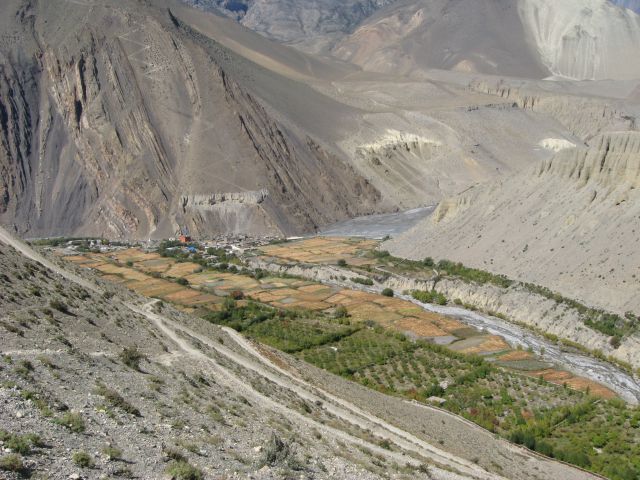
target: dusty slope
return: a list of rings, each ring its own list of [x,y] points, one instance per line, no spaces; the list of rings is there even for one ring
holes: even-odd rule
[[[628,112],[626,98],[640,93],[638,82],[537,82],[440,70],[426,72],[422,80],[360,71],[357,66],[305,53],[268,40],[229,19],[194,9],[172,0],[108,3],[12,0],[3,4],[2,30],[7,32],[0,46],[5,57],[0,78],[2,121],[0,156],[0,221],[28,235],[90,234],[134,238],[173,236],[179,225],[187,225],[195,236],[229,231],[256,234],[299,233],[352,216],[433,204],[476,184],[519,171],[536,161],[550,158],[561,145],[579,144],[601,131],[633,127],[635,112]]]
[[[526,452],[450,414],[387,397],[323,372],[305,372],[305,379],[319,378],[315,385],[301,379],[300,366],[282,368],[291,360],[284,355],[274,363],[233,331],[222,329],[169,308],[150,304],[114,286],[106,286],[90,277],[76,285],[77,276],[51,264],[0,229],[0,238],[41,263],[29,260],[4,244],[0,245],[0,263],[6,273],[0,277],[3,286],[0,352],[6,356],[0,370],[3,382],[0,391],[5,407],[0,412],[2,427],[13,433],[39,433],[47,448],[37,447],[25,461],[28,468],[60,479],[79,471],[89,479],[104,474],[159,478],[176,451],[206,472],[206,479],[221,475],[284,478],[295,472],[319,478],[375,478],[379,475],[443,480],[517,478],[523,473],[530,478],[596,478],[588,474]],[[67,408],[81,416],[85,433],[71,431],[51,420],[63,415]],[[94,457],[96,467],[90,471],[73,465],[70,452],[84,450]],[[140,370],[124,364],[123,347],[140,347]],[[102,450],[107,446],[122,451],[111,458]],[[273,432],[286,443],[274,446],[269,439]],[[375,442],[387,438],[392,448],[382,448]],[[339,383],[344,395],[332,389]],[[487,465],[493,474],[477,465]],[[402,418],[390,422],[389,415]],[[431,444],[441,438],[438,448]]]
[[[339,43],[333,53],[340,58],[352,61],[368,70],[382,72],[420,73],[432,68],[537,78],[543,78],[552,75],[576,79],[627,79],[640,77],[640,62],[627,60],[640,49],[640,17],[632,11],[617,7],[606,0],[572,0],[560,2],[550,0],[488,1],[405,0],[387,6],[363,22],[354,33]]]
[[[163,1],[145,7],[134,1],[78,4],[60,0],[49,2],[12,1],[2,5],[5,36],[2,45],[2,153],[0,159],[3,171],[0,208],[4,221],[17,224],[19,230],[33,235],[75,232],[139,238],[172,235],[179,224],[188,223],[194,233],[243,230],[252,233],[289,233],[376,209],[379,194],[339,158],[307,134],[301,97],[309,108],[331,115],[336,129],[350,122],[350,110],[314,93],[311,89],[238,57],[169,14]],[[282,105],[285,115],[276,114],[261,97]],[[193,196],[203,200],[196,204],[182,199]],[[226,195],[224,201],[212,201],[215,194]]]
[[[593,138],[589,147],[564,150],[552,159],[504,180],[475,188],[440,204],[432,217],[388,244],[395,253],[413,258],[447,258],[549,287],[569,297],[580,299],[585,303],[623,313],[627,311],[639,312],[640,304],[637,294],[640,283],[640,178],[640,134],[636,132],[613,132]]]

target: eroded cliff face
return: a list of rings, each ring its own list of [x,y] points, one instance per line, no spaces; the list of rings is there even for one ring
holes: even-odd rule
[[[441,203],[432,217],[388,245],[392,251],[414,258],[446,258],[545,286],[584,303],[620,313],[640,311],[640,303],[637,293],[640,283],[640,193],[640,132],[606,132],[591,140],[588,147],[562,150],[553,159],[541,162],[532,168],[500,181],[477,187]]]
[[[587,140],[605,130],[636,130],[637,126],[635,117],[625,112],[623,107],[608,99],[589,98],[572,95],[564,95],[539,91],[528,91],[501,80],[492,83],[484,80],[470,82],[469,86],[470,90],[498,96],[504,99],[512,100],[516,107],[548,115],[555,119],[572,133],[583,140]]]
[[[13,225],[19,233],[32,236],[81,234],[102,235],[113,238],[141,238],[172,235],[180,225],[191,225],[194,235],[242,231],[258,234],[294,233],[356,214],[375,212],[380,199],[379,193],[323,145],[281,115],[277,117],[241,81],[260,68],[245,61],[242,69],[228,73],[226,65],[234,62],[234,54],[187,26],[163,6],[123,0],[98,5],[88,2],[62,9],[50,2],[12,0],[2,9],[9,14],[0,26],[6,35],[0,46],[0,173],[0,221]],[[181,197],[235,193],[267,190],[268,200],[259,204],[238,203],[232,208],[204,211],[181,204]]]

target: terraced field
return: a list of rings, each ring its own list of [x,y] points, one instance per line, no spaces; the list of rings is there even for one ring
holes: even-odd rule
[[[511,358],[505,355],[519,355],[501,337],[484,334],[452,318],[429,312],[406,300],[294,278],[270,276],[263,277],[244,273],[203,269],[201,265],[135,249],[129,249],[107,254],[90,253],[65,257],[68,261],[100,271],[105,279],[123,284],[140,294],[173,303],[183,310],[206,316],[208,312],[218,312],[228,296],[242,297],[241,305],[246,305],[248,298],[278,309],[307,311],[332,315],[337,309],[344,308],[350,322],[375,325],[401,333],[415,340],[424,340],[436,343],[450,343],[448,348],[455,352],[481,355],[493,361],[499,358],[498,365],[526,375],[607,398],[616,397],[613,392],[600,384],[558,369],[549,363]],[[332,264],[344,259],[350,265],[366,266],[377,263],[370,250],[377,244],[369,240],[326,238],[315,238],[263,247],[259,254],[286,261]]]
[[[208,269],[196,263],[131,249],[109,254],[90,253],[65,257],[77,265],[94,269],[102,273],[106,279],[120,283],[144,295],[156,297],[192,312],[213,323],[231,327],[262,343],[294,355],[304,361],[386,394],[420,402],[437,404],[517,443],[580,466],[618,478],[629,478],[626,474],[640,468],[631,461],[640,451],[640,412],[615,398],[611,391],[595,383],[559,370],[528,352],[511,348],[501,337],[485,334],[444,315],[426,312],[410,301],[291,277],[272,276],[233,267],[233,271]],[[350,262],[367,259],[369,244],[347,240],[322,239],[309,245],[304,241],[287,245],[298,259],[307,253],[309,259],[334,265],[340,258]],[[271,259],[284,246],[267,247]],[[454,338],[450,345],[437,345],[437,339]]]

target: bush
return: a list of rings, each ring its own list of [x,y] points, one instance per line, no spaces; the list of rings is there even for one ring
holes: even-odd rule
[[[204,477],[202,472],[198,469],[190,464],[185,460],[180,460],[178,461],[174,461],[167,467],[166,472],[174,480],[202,480]]]
[[[83,451],[77,451],[73,453],[72,458],[73,463],[79,467],[84,468],[90,468],[94,466],[94,462],[92,457],[87,453]]]
[[[116,391],[112,389],[107,388],[103,383],[97,383],[96,394],[103,396],[112,407],[118,408],[122,410],[127,413],[131,414],[135,416],[140,417],[141,415],[140,411],[126,400]]]
[[[124,348],[119,357],[123,362],[127,366],[135,370],[140,370],[139,363],[146,357],[138,350],[139,349],[135,346]]]
[[[441,305],[447,305],[447,298],[442,294],[434,290],[430,291],[423,291],[413,290],[411,294],[413,298],[423,303],[435,303]]]
[[[240,300],[244,298],[244,294],[242,291],[238,290],[233,290],[235,291],[231,291],[229,295],[232,299],[236,300]]]
[[[54,309],[62,313],[68,313],[68,307],[65,303],[60,300],[56,299],[49,301],[49,306]]]
[[[346,267],[347,265],[347,263],[345,259],[340,259],[337,261],[337,265],[341,267]]]
[[[109,446],[106,446],[102,451],[102,453],[106,456],[109,461],[118,460],[122,458],[122,452],[120,449]]]
[[[423,395],[427,398],[432,397],[438,397],[442,396],[445,392],[445,390],[438,384],[432,384],[423,391]]]
[[[176,283],[181,284],[179,285],[187,286],[189,285],[189,281],[185,278],[178,278],[176,281]]]
[[[20,472],[24,470],[24,466],[22,458],[19,454],[13,453],[0,457],[0,470],[8,471],[13,472]]]
[[[345,306],[341,305],[336,308],[334,313],[336,318],[345,318],[349,317],[349,314],[347,309]]]
[[[39,436],[36,434],[19,435],[10,433],[0,429],[0,441],[3,442],[5,447],[10,449],[15,453],[26,455],[30,454],[32,447],[42,446],[42,442]]]
[[[67,412],[63,416],[56,419],[54,422],[65,427],[69,429],[75,433],[82,433],[85,429],[85,424],[83,419],[81,415],[77,413]]]
[[[392,297],[394,296],[394,291],[390,288],[386,288],[382,290],[382,294],[383,296]]]
[[[282,441],[274,432],[264,449],[263,456],[261,462],[261,466],[275,466],[280,465],[288,467],[295,470],[299,470],[300,468],[299,462],[295,458],[293,450],[289,443]]]

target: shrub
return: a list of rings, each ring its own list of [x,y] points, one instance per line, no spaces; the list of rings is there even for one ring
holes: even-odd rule
[[[175,282],[181,285],[185,286],[189,285],[189,281],[185,278],[178,278]]]
[[[85,429],[85,423],[82,417],[79,413],[67,412],[61,417],[55,419],[55,423],[63,426],[69,429],[75,433],[82,433]]]
[[[83,451],[77,451],[73,453],[72,458],[73,463],[79,467],[84,468],[89,468],[93,467],[94,463],[93,458],[87,453]]]
[[[118,408],[126,412],[135,416],[141,416],[140,411],[126,400],[116,391],[112,389],[107,388],[103,383],[97,383],[96,394],[103,396],[109,403],[112,407]]]
[[[185,460],[181,460],[177,461],[174,461],[167,467],[166,472],[172,479],[177,480],[200,480],[204,478],[202,472],[198,469],[190,464]]]
[[[32,447],[42,446],[42,442],[39,436],[36,434],[19,435],[10,433],[0,429],[0,441],[4,442],[4,446],[10,449],[15,453],[26,455],[30,454]]]
[[[338,318],[347,318],[349,315],[347,308],[345,306],[341,305],[342,306],[338,306],[335,310],[335,317]]]
[[[68,307],[65,303],[60,300],[56,299],[49,301],[49,306],[55,310],[56,310],[62,313],[68,313]]]
[[[347,263],[345,259],[340,259],[337,261],[337,265],[341,267],[346,267],[347,265]]]
[[[123,363],[129,367],[135,370],[140,370],[139,366],[141,361],[146,357],[142,354],[135,345],[131,347],[127,347],[123,349],[119,356]]]
[[[386,288],[382,290],[382,294],[383,296],[392,297],[394,296],[394,291],[390,288]]]
[[[242,291],[238,290],[235,290],[230,292],[229,296],[235,300],[240,300],[244,298],[244,294]]]
[[[436,303],[440,305],[446,305],[447,299],[443,294],[438,292],[434,290],[428,291],[421,291],[415,290],[411,292],[413,298],[423,303]]]
[[[438,384],[432,384],[423,391],[423,395],[427,398],[435,396],[435,397],[439,397],[443,395],[445,392],[443,388]]]
[[[300,468],[299,462],[295,458],[293,450],[289,443],[287,443],[282,440],[274,433],[273,433],[264,449],[263,456],[261,462],[261,466],[273,466],[282,465],[298,471]]]
[[[385,439],[378,441],[379,446],[387,450],[390,450],[391,448],[391,444],[389,440]]]
[[[8,471],[13,472],[20,472],[24,470],[24,466],[21,455],[14,453],[12,453],[7,455],[0,457],[0,470]]]
[[[134,263],[133,265],[133,261],[129,260],[126,262],[126,266],[129,267],[133,267]]]
[[[102,451],[103,454],[107,457],[109,461],[118,460],[122,458],[122,452],[120,449],[109,446],[106,446]]]

